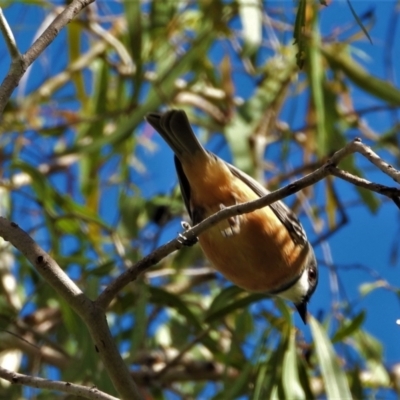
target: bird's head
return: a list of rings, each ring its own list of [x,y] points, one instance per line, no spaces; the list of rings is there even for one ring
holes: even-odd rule
[[[280,292],[276,295],[293,302],[301,318],[306,325],[307,321],[307,304],[316,289],[318,282],[318,268],[313,251],[311,250],[308,262],[303,270],[297,280],[295,280],[291,286]]]

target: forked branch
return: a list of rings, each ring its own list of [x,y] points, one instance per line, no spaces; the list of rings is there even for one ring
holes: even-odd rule
[[[183,246],[181,238],[177,238],[160,247],[120,275],[92,302],[72,281],[51,257],[41,249],[31,237],[16,224],[0,216],[0,235],[25,255],[39,273],[72,307],[87,325],[93,340],[118,391],[123,399],[141,399],[133,380],[128,379],[129,373],[128,369],[122,360],[112,338],[106,321],[105,312],[112,299],[127,285],[144,272],[174,251],[179,249]],[[400,189],[377,184],[358,177],[336,167],[346,157],[357,152],[363,155],[386,174],[397,180],[400,173],[383,160],[359,139],[355,139],[338,151],[323,165],[315,171],[296,181],[261,198],[254,201],[226,208],[211,216],[185,232],[185,237],[190,241],[212,226],[223,220],[233,216],[248,213],[271,204],[316,183],[329,175],[334,175],[353,184],[391,198],[399,207]]]

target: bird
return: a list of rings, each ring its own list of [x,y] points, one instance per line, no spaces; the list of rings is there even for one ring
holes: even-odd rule
[[[307,323],[307,305],[318,284],[318,267],[313,249],[297,216],[280,200],[265,207],[246,214],[231,217],[216,224],[199,235],[198,240],[203,252],[214,268],[236,285],[250,292],[264,293],[291,301],[296,308],[303,322]],[[162,137],[174,153],[174,162],[184,203],[194,226],[206,218],[227,207],[255,200],[270,193],[266,188],[253,178],[239,169],[223,160],[203,147],[193,131],[185,111],[174,109],[162,113],[154,112],[146,114],[145,119]]]

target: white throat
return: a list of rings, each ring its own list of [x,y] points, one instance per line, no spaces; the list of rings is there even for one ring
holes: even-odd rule
[[[277,296],[281,297],[287,300],[291,301],[295,304],[301,303],[309,291],[310,285],[308,278],[308,272],[307,267],[302,273],[300,277],[296,282],[296,283],[289,288],[284,291],[277,294]]]

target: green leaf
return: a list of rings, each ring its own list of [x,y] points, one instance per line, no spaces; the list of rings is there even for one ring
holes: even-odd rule
[[[376,213],[379,208],[381,204],[381,202],[377,196],[378,195],[370,190],[359,187],[356,187],[356,190],[363,201],[366,206],[367,204],[367,206],[372,213]]]
[[[235,297],[244,293],[243,289],[233,286],[234,287],[229,287],[221,291],[217,297],[216,297],[206,313],[204,319],[205,322],[210,323],[220,319],[233,312],[239,309],[246,307],[251,304],[258,301],[269,298],[271,297],[269,295],[256,293],[246,295],[238,299]]]
[[[314,317],[309,316],[309,321],[314,342],[316,353],[322,373],[322,375],[325,385],[326,392],[329,399],[339,399],[343,400],[352,399],[347,378],[343,370],[339,364],[334,349],[330,340],[325,331],[319,323]]]
[[[280,385],[282,381],[282,368],[288,343],[287,337],[281,337],[277,346],[274,347],[270,357],[260,368],[256,380],[255,390],[259,399],[271,399],[278,394],[278,385]],[[280,397],[284,399],[284,396]]]
[[[252,362],[248,361],[243,365],[241,366],[240,373],[237,379],[233,380],[226,380],[225,385],[225,389],[222,394],[221,400],[230,399],[234,399],[238,398],[241,394],[245,393],[248,386],[248,384],[251,379],[251,372],[253,371],[253,367]]]
[[[335,46],[324,46],[321,50],[323,54],[333,69],[341,69],[353,83],[357,85],[358,87],[376,97],[393,105],[400,105],[400,90],[393,85],[391,83],[373,76],[370,72],[368,72],[350,57],[341,46],[337,45]]]
[[[94,267],[89,269],[88,271],[86,268],[84,272],[87,277],[94,275],[92,276],[101,277],[110,276],[115,268],[115,259],[107,259],[109,260],[104,260],[100,262]]]
[[[305,44],[306,42],[304,38],[304,33],[303,31],[305,26],[306,16],[306,0],[298,0],[298,5],[295,22],[294,27],[293,35],[294,41],[293,43],[298,45],[298,51],[296,55],[297,64],[300,69],[303,68],[306,49]]]
[[[342,341],[347,337],[351,335],[357,330],[358,330],[364,321],[365,319],[365,312],[361,311],[355,318],[349,321],[350,320],[345,320],[339,328],[332,338],[332,343],[334,343]]]
[[[20,160],[15,160],[12,164],[12,168],[18,169],[27,173],[31,178],[32,182],[32,186],[38,198],[46,212],[50,214],[55,220],[58,218],[63,219],[63,213],[68,213],[70,217],[75,217],[87,221],[93,222],[106,229],[110,229],[99,217],[97,213],[85,206],[77,203],[68,195],[61,194],[52,186],[46,176],[44,175],[34,167]],[[73,225],[63,225],[64,223],[60,224],[67,229],[74,229]]]
[[[222,289],[213,300],[208,309],[205,315],[206,320],[210,316],[224,308],[237,296],[244,293],[244,290],[236,286],[229,286],[229,287]]]
[[[314,18],[313,40],[311,44],[308,48],[309,70],[309,80],[313,104],[315,108],[315,116],[317,139],[317,151],[320,156],[325,156],[327,153],[327,138],[328,134],[326,129],[327,125],[326,120],[326,111],[324,83],[325,83],[325,73],[323,67],[323,60],[321,56],[320,47],[321,40],[318,28],[318,23],[317,12]]]
[[[313,392],[311,388],[311,384],[309,376],[309,365],[307,365],[307,360],[303,357],[298,359],[298,367],[299,379],[301,383],[303,389],[305,393],[305,396],[307,400],[313,400],[315,397]]]
[[[297,349],[295,337],[295,329],[291,327],[290,331],[288,343],[286,350],[282,368],[282,382],[285,394],[285,398],[290,399],[306,399],[305,394],[303,389],[300,383],[298,372],[297,361]]]
[[[266,113],[273,113],[278,114],[281,105],[292,78],[297,70],[294,54],[294,50],[291,46],[290,48],[283,48],[279,54],[269,59],[268,63],[264,66],[262,71],[264,74],[262,81],[253,95],[242,105],[238,109],[230,121],[225,127],[224,133],[233,154],[234,165],[250,175],[254,175],[254,164],[250,156],[250,138],[260,126],[265,125],[265,119]]]
[[[276,306],[280,311],[282,315],[284,322],[285,322],[289,333],[289,328],[291,327],[293,323],[292,321],[293,315],[290,307],[288,302],[278,297],[277,297],[273,299],[276,305]]]
[[[200,321],[196,316],[187,306],[181,299],[180,297],[174,294],[170,293],[163,289],[158,287],[153,286],[149,286],[150,302],[160,305],[164,307],[170,307],[186,318],[187,322],[191,325],[197,330],[201,330],[202,328]]]
[[[266,362],[262,363],[258,370],[258,372],[255,380],[254,389],[253,393],[252,400],[262,400],[264,399],[263,394],[263,388],[265,376],[267,375],[268,371],[268,367],[266,363],[264,363]]]
[[[381,342],[367,332],[358,329],[353,336],[354,340],[353,345],[366,362],[367,368],[371,375],[370,381],[370,385],[377,387],[381,386],[386,387],[390,384],[390,377],[383,363],[383,347]]]
[[[78,152],[81,154],[89,154],[100,151],[104,146],[115,146],[120,144],[130,137],[135,128],[144,121],[144,116],[148,113],[158,109],[160,106],[174,97],[177,91],[176,80],[189,71],[198,60],[199,54],[207,53],[209,47],[210,47],[213,36],[212,30],[206,26],[196,37],[182,56],[176,57],[169,62],[163,69],[159,71],[159,76],[152,84],[147,96],[126,118],[121,118],[118,125],[111,135],[105,135],[86,145],[77,144],[62,154],[68,154]]]
[[[387,287],[387,282],[384,280],[376,280],[378,281],[373,281],[375,282],[361,284],[359,287],[359,291],[362,296],[366,296],[376,289],[383,288]]]
[[[135,74],[133,74],[133,87],[134,91],[132,97],[132,103],[137,103],[144,80],[143,61],[142,53],[143,49],[143,36],[144,36],[142,12],[142,3],[139,1],[125,0],[123,2],[127,19],[130,23],[127,24],[129,43],[128,47],[135,63]]]
[[[66,48],[68,49],[69,57],[69,61],[71,65],[73,63],[80,58],[81,54],[81,41],[82,25],[74,22],[69,24],[67,29],[68,41]],[[75,87],[76,92],[76,96],[80,103],[82,108],[86,109],[88,102],[88,97],[85,91],[85,84],[83,74],[81,69],[71,74],[71,79]]]

